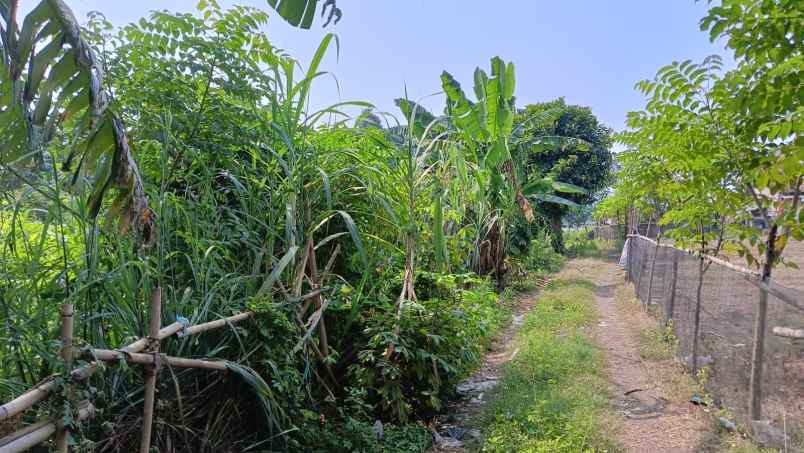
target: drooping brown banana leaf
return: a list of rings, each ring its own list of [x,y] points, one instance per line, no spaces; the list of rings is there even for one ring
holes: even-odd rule
[[[72,182],[90,180],[91,192],[88,202],[89,215],[96,217],[109,190],[116,189],[118,193],[109,211],[124,232],[133,227],[141,236],[146,246],[154,240],[154,219],[148,205],[139,171],[131,153],[126,132],[122,122],[109,107],[109,94],[104,90],[102,68],[89,45],[83,38],[78,22],[69,7],[61,0],[41,0],[20,23],[16,22],[20,0],[0,0],[0,33],[2,40],[0,51],[0,163],[8,165],[30,156],[42,156],[60,130],[70,137],[69,152],[64,168],[73,172]]]

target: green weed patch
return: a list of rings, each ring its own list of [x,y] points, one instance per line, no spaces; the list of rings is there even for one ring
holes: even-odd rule
[[[516,346],[519,350],[514,360],[505,370],[498,388],[486,412],[485,439],[482,451],[495,452],[560,452],[617,451],[611,432],[611,423],[607,416],[608,395],[604,373],[603,355],[589,337],[588,328],[597,316],[594,306],[594,295],[591,282],[573,279],[552,281],[529,315],[519,333]]]

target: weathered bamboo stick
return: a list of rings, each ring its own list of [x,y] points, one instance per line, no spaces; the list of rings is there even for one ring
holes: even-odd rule
[[[66,303],[61,306],[61,355],[64,365],[64,375],[71,374],[72,370],[73,354],[73,350],[72,346],[73,340],[74,318],[74,310],[72,304]],[[60,426],[57,431],[55,439],[56,450],[61,453],[68,453],[69,427],[64,426]],[[71,393],[69,387],[70,383],[66,381],[68,391],[67,394],[68,398]]]
[[[108,362],[117,362],[121,360],[125,360],[129,363],[154,366],[154,354],[142,353],[125,353],[117,350],[99,349],[92,350],[95,359]],[[176,368],[194,368],[224,371],[229,370],[223,361],[213,361],[175,357],[160,354],[159,358],[160,362]]]
[[[32,407],[41,401],[58,388],[53,380],[42,383],[14,399],[0,406],[0,421],[16,415]],[[255,312],[246,312],[201,324],[187,328],[183,336],[194,335],[219,328],[253,317]],[[97,365],[89,364],[73,370],[71,378],[80,381],[90,378],[97,370]],[[178,321],[160,330],[158,337],[160,341],[165,339],[183,330],[185,326]],[[147,345],[147,338],[142,338],[119,349],[128,353],[140,353]]]
[[[782,327],[773,327],[772,331],[773,335],[789,338],[798,339],[804,339],[804,329],[797,329]]]
[[[156,360],[159,349],[159,341],[158,337],[161,323],[161,288],[157,286],[152,295],[150,309],[150,323],[149,332],[150,352],[155,353],[152,357],[152,365],[148,367],[145,372],[145,385],[142,432],[140,448],[140,453],[148,453],[150,449],[153,419],[153,415],[155,396],[155,390],[158,367]]]
[[[27,435],[32,432],[36,431],[51,422],[48,420],[44,420],[27,426],[4,437],[0,439],[0,448],[4,447],[13,441]]]
[[[184,335],[196,335],[211,330],[217,329],[228,325],[234,323],[251,318],[256,314],[253,312],[249,311],[228,317],[193,326],[187,328]]]
[[[53,421],[48,421],[35,424],[14,433],[0,440],[0,453],[17,453],[26,451],[33,447],[38,445],[50,438],[60,427],[60,423]],[[94,414],[95,408],[91,404],[87,403],[78,411],[78,421],[84,420],[90,417]],[[35,429],[30,428],[35,427]]]

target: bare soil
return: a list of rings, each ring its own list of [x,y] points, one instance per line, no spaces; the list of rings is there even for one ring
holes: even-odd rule
[[[623,297],[623,273],[613,262],[600,262],[602,276],[596,279],[596,297],[600,318],[596,331],[596,338],[605,351],[613,406],[617,409],[620,420],[618,439],[627,452],[670,452],[677,453],[698,451],[707,438],[711,429],[710,419],[700,406],[693,405],[689,400],[695,390],[689,379],[671,358],[654,361],[644,361],[640,354],[639,331],[653,327],[656,322],[634,304],[627,305],[617,301],[618,296]]]

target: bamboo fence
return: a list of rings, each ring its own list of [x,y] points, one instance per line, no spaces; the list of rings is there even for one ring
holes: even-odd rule
[[[196,335],[240,322],[253,317],[255,313],[249,311],[224,318],[192,326],[177,321],[165,327],[160,327],[161,313],[161,288],[157,287],[152,294],[150,306],[150,319],[148,336],[139,339],[117,350],[97,349],[92,350],[93,360],[88,364],[73,369],[74,350],[73,345],[73,330],[75,311],[70,303],[61,306],[61,355],[64,365],[64,381],[67,386],[67,396],[72,395],[72,388],[90,378],[99,369],[98,362],[121,362],[144,366],[145,380],[145,392],[140,452],[146,453],[150,450],[157,371],[164,364],[178,368],[189,368],[225,372],[228,368],[226,362],[172,357],[159,353],[160,342],[175,335],[179,337]],[[0,453],[14,453],[26,451],[53,438],[56,450],[61,453],[68,452],[69,427],[64,425],[60,419],[40,420],[0,439]],[[12,400],[0,406],[0,422],[31,409],[39,403],[58,393],[60,386],[54,376]],[[95,407],[88,401],[78,402],[77,421],[90,419],[95,413]]]

